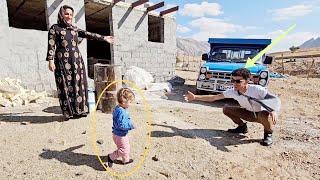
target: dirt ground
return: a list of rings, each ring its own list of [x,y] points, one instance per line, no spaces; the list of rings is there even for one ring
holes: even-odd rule
[[[320,179],[320,90],[320,80],[292,77],[285,79],[272,79],[269,86],[270,91],[280,96],[282,103],[282,111],[274,133],[274,144],[270,147],[263,147],[259,143],[263,135],[262,124],[248,123],[249,132],[245,135],[231,135],[226,130],[235,126],[230,119],[223,115],[222,108],[224,104],[236,104],[230,100],[225,100],[213,103],[184,102],[182,95],[188,90],[195,91],[196,72],[176,71],[177,75],[187,80],[184,86],[177,86],[166,98],[160,93],[144,93],[151,107],[152,130],[150,151],[145,161],[141,163],[141,158],[147,143],[147,125],[148,113],[145,109],[145,104],[138,95],[137,102],[129,110],[137,128],[130,132],[131,144],[131,153],[134,163],[124,166],[115,164],[112,171],[121,172],[127,172],[141,164],[140,168],[127,179],[272,179]],[[104,159],[107,154],[115,149],[112,139],[111,132],[112,123],[111,114],[96,113],[96,123],[89,117],[67,121],[63,121],[57,99],[48,98],[46,102],[21,107],[9,108],[0,108],[0,179],[120,179],[107,174],[99,161],[93,148],[93,142],[98,148],[99,155]],[[92,129],[96,129],[96,138],[92,139]],[[100,140],[100,144],[96,143],[96,139]],[[95,124],[95,128],[89,128]]]

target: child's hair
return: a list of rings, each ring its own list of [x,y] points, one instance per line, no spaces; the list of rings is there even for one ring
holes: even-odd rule
[[[128,88],[121,88],[117,93],[117,97],[118,103],[123,104],[121,103],[126,103],[130,101],[133,101],[135,98],[135,96],[133,92]]]

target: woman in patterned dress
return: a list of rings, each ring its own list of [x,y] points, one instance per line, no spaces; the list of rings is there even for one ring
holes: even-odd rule
[[[58,16],[58,23],[51,26],[48,33],[48,50],[46,59],[49,63],[48,66],[50,71],[54,72],[60,106],[66,119],[82,117],[88,115],[88,106],[87,99],[88,95],[87,88],[87,77],[83,59],[79,51],[78,45],[79,41],[78,37],[83,38],[88,38],[96,40],[105,41],[109,43],[113,43],[113,36],[103,36],[78,29],[77,27],[72,25],[72,20],[74,11],[72,7],[65,5],[60,8]]]

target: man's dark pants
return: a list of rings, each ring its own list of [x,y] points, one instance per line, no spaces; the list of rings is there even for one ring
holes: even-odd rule
[[[237,106],[225,106],[223,109],[223,113],[227,116],[233,120],[233,122],[239,125],[243,125],[244,124],[243,120],[251,122],[256,122],[262,124],[264,128],[264,132],[267,133],[271,133],[273,132],[272,128],[272,124],[271,119],[267,118],[269,117],[269,112],[265,111],[255,112],[256,116],[255,118],[254,112],[249,111],[244,108]]]

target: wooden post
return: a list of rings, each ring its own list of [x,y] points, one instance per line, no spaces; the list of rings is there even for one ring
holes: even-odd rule
[[[188,59],[187,69],[189,72],[190,68],[190,56],[189,54]]]
[[[307,71],[307,79],[309,79],[310,71],[313,66],[315,61],[313,57],[310,58],[312,58],[312,62],[310,66]]]
[[[149,12],[162,7],[164,6],[164,2],[163,1],[147,8],[147,12]]]
[[[133,8],[143,4],[147,2],[149,2],[149,0],[139,0],[137,1],[132,3],[131,6]]]
[[[184,72],[185,68],[185,57],[187,56],[183,55],[183,64],[182,69]]]
[[[285,68],[284,69],[284,65],[283,52],[281,57],[282,61],[282,74],[284,74]]]
[[[160,16],[162,16],[173,12],[178,11],[179,7],[180,6],[176,6],[171,8],[160,12]]]

